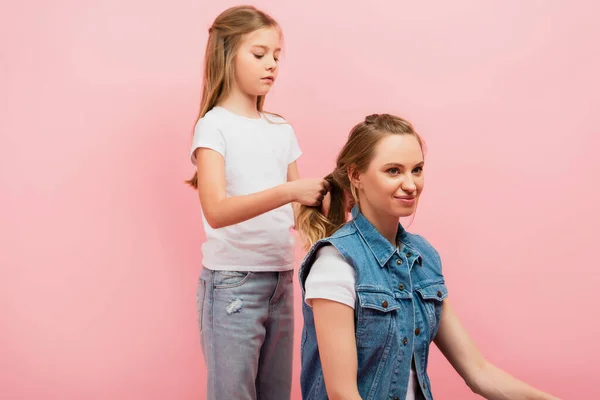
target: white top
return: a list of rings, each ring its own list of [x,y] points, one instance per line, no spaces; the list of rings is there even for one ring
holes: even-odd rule
[[[305,300],[306,304],[312,307],[312,300],[317,298],[330,300],[344,304],[354,309],[356,300],[356,293],[355,289],[356,273],[354,269],[333,246],[320,247],[315,256],[315,260],[306,279],[305,286]],[[414,400],[421,397],[415,397],[420,394],[418,381],[413,361],[411,367],[406,400]]]
[[[271,188],[286,182],[288,165],[298,159],[301,153],[293,128],[283,119],[270,114],[262,114],[260,118],[249,118],[235,114],[221,107],[214,107],[196,124],[191,150],[191,161],[196,166],[195,150],[200,147],[211,149],[223,155],[225,164],[226,192],[227,197],[248,195]],[[291,203],[241,223],[217,229],[211,228],[202,212],[206,241],[202,244],[203,264],[206,268],[213,270],[248,271],[283,271],[293,269],[294,240],[290,231],[294,223],[294,218]]]

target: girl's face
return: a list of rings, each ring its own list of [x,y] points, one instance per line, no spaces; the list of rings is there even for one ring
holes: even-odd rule
[[[358,189],[361,209],[364,213],[381,217],[399,218],[409,216],[415,212],[419,197],[423,189],[424,183],[423,168],[424,162],[422,150],[418,140],[414,135],[406,134],[390,134],[380,139],[374,150],[374,155],[366,171],[355,175],[353,182]]]
[[[235,85],[245,94],[251,96],[263,96],[267,94],[274,83],[278,73],[278,67],[279,55],[281,50],[280,41],[280,33],[275,27],[263,28],[246,35],[243,39],[237,52],[234,59],[235,77]]]

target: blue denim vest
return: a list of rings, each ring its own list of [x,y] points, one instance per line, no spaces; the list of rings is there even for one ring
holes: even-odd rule
[[[312,310],[305,302],[305,282],[315,258],[316,250],[327,245],[333,245],[356,271],[355,329],[358,363],[357,380],[359,392],[363,400],[405,400],[413,355],[420,387],[425,399],[432,399],[427,369],[429,346],[436,334],[439,326],[443,301],[448,295],[442,272],[440,257],[435,249],[421,236],[406,232],[400,223],[397,238],[398,248],[391,245],[355,207],[352,211],[354,219],[346,224],[330,237],[315,243],[306,256],[300,268],[299,276],[302,289],[304,326],[301,341],[301,387],[303,400],[324,400],[328,398],[325,387]]]

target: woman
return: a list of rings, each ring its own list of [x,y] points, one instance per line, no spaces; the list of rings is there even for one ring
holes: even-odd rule
[[[399,218],[409,216],[415,212],[424,184],[424,165],[423,142],[410,123],[394,115],[370,115],[354,127],[338,158],[335,170],[326,179],[330,184],[330,204],[326,212],[318,207],[301,207],[296,226],[311,247],[300,269],[300,282],[302,287],[304,324],[301,353],[302,357],[301,385],[303,398],[308,400],[403,399],[432,399],[427,363],[430,343],[434,341],[448,360],[474,392],[488,399],[556,399],[518,380],[486,361],[457,318],[447,298],[448,294],[438,253],[423,237],[407,232],[398,222]],[[347,203],[356,202],[352,210],[353,221],[347,222]]]

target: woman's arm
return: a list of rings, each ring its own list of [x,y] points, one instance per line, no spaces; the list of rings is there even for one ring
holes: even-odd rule
[[[226,190],[225,169],[223,156],[216,151],[206,148],[197,148],[196,153],[198,180],[198,188],[199,196],[205,217],[210,226],[216,229],[242,222],[260,215],[294,201],[309,205],[317,205],[321,202],[326,185],[325,181],[321,179],[312,179],[296,180],[259,192],[242,196],[226,197]]]
[[[319,351],[327,393],[330,400],[361,400],[357,384],[357,372],[358,366],[354,322],[354,309],[344,304],[330,300],[314,298],[312,304]]]
[[[454,368],[462,377],[472,391],[489,400],[556,400],[557,398],[534,388],[519,380],[490,363],[484,358],[454,312],[449,302],[445,299],[439,329],[434,342]]]

